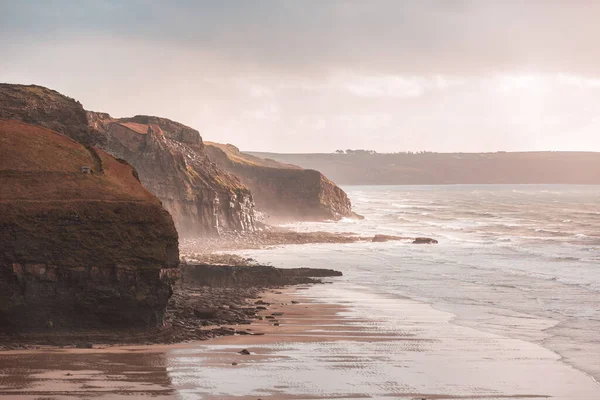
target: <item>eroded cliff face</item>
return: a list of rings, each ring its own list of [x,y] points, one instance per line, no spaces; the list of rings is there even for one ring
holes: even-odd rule
[[[357,215],[352,212],[350,201],[344,191],[318,171],[303,169],[299,167],[253,156],[241,152],[234,146],[229,144],[225,145],[207,142],[206,148],[210,158],[221,168],[238,176],[243,183],[249,187],[252,192],[258,210],[263,211],[267,216],[266,221],[293,220],[338,220],[344,217],[352,217]]]
[[[95,131],[88,126],[87,115],[81,104],[75,100],[50,89],[35,85],[0,84],[0,118],[11,119],[42,126],[66,135],[87,146],[101,146],[105,141],[104,136]]]
[[[220,169],[207,158],[204,145],[198,131],[168,119],[144,116],[120,119],[113,119],[106,113],[86,112],[80,103],[55,91],[39,86],[0,84],[0,117],[14,119],[50,128],[66,135],[83,144],[98,146],[119,158],[123,158],[135,168],[143,185],[161,200],[164,206],[172,215],[180,235],[191,236],[216,236],[225,231],[254,231],[254,204],[249,190],[234,176]]]
[[[156,198],[140,184],[132,167],[101,150],[84,146],[54,131],[12,120],[0,119],[0,331],[24,331],[74,329],[148,328],[160,326],[171,291],[170,284],[163,278],[179,263],[178,236],[171,217]]]
[[[209,160],[199,132],[182,124],[163,118],[147,116],[137,116],[130,118],[113,119],[107,114],[88,112],[89,124],[106,136],[106,142],[103,147],[112,154],[128,161],[135,167],[144,186],[157,196],[173,217],[181,236],[219,235],[223,231],[254,231],[254,203],[249,190],[234,176],[220,169]]]

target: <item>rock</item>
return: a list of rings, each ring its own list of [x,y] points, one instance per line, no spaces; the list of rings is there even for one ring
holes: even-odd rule
[[[436,244],[439,242],[436,240],[431,238],[423,237],[418,237],[414,239],[413,244]]]
[[[242,355],[249,355],[251,354],[250,351],[246,350],[248,349],[244,349],[238,352],[238,353]]]
[[[280,316],[284,315],[284,312],[272,312],[271,315],[274,316]]]
[[[92,349],[94,344],[86,342],[84,343],[77,343],[75,347],[79,349]]]
[[[52,130],[11,120],[0,120],[0,186],[2,190],[0,206],[0,331],[55,331],[74,328],[82,329],[149,328],[162,325],[167,302],[172,292],[170,284],[171,270],[179,265],[178,238],[172,218],[157,199],[139,183],[131,166],[101,150],[85,146]],[[81,165],[92,165],[93,174],[81,173]],[[1,95],[4,85],[0,85],[0,99],[5,100]],[[5,104],[0,100],[0,111]]]
[[[373,237],[372,242],[379,242],[396,241],[405,239],[407,238],[403,237],[388,235],[377,234]]]
[[[216,166],[209,158],[199,132],[182,124],[163,118],[147,116],[137,116],[130,118],[113,118],[108,114],[84,110],[80,103],[55,91],[39,86],[0,84],[0,118],[16,119],[58,131],[87,146],[97,146],[118,158],[125,160],[135,167],[137,177],[148,190],[160,199],[173,218],[180,235],[198,236],[203,235],[218,235],[227,231],[255,231],[254,204],[250,191],[238,178]],[[91,164],[78,165],[78,170]]]
[[[292,299],[291,304],[298,304],[301,302],[293,300]]]
[[[217,315],[217,309],[211,308],[198,308],[193,310],[193,313],[196,317],[204,319],[211,319],[216,317]]]
[[[329,269],[307,268],[277,268],[270,266],[258,265],[250,267],[246,266],[232,266],[188,263],[182,262],[180,267],[182,280],[189,284],[201,286],[220,287],[236,287],[261,286],[277,286],[310,283],[318,283],[313,277],[321,277],[342,276],[341,272]]]
[[[266,316],[263,318],[268,319],[273,319],[276,317],[270,316]]]
[[[280,326],[280,324],[278,323],[274,323],[273,326]]]
[[[255,302],[255,305],[260,305],[267,306],[271,304],[269,303],[268,303],[262,300],[259,300]]]
[[[236,147],[230,144],[222,144],[206,142],[206,150],[211,160],[221,168],[237,176],[251,191],[257,208],[272,219],[281,220],[339,220],[345,217],[360,217],[352,212],[350,201],[345,192],[322,174],[316,170],[304,169],[296,166],[254,156],[242,152]]]
[[[264,306],[258,306],[257,305],[256,310],[265,310],[268,308]]]
[[[231,366],[232,364],[232,366],[236,366],[239,364],[236,362],[232,362]]]

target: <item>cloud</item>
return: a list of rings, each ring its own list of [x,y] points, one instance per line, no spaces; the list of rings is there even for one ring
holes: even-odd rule
[[[447,151],[481,151],[551,149],[600,149],[600,120],[600,47],[595,43],[600,34],[600,2],[579,1],[405,0],[254,0],[186,1],[132,0],[126,1],[0,0],[0,81],[43,84],[80,100],[86,108],[123,116],[143,113],[169,117],[199,129],[207,139],[234,143],[243,149],[285,151],[331,151],[337,148],[368,148],[380,151],[424,150]]]
[[[99,36],[112,36],[163,43],[165,47],[180,47],[203,50],[224,61],[262,69],[267,68],[284,73],[322,73],[327,70],[345,68],[349,65],[358,70],[388,74],[467,75],[523,69],[538,73],[567,73],[597,76],[600,57],[600,48],[596,44],[596,38],[600,36],[600,26],[595,19],[600,13],[600,2],[586,1],[559,1],[473,0],[469,1],[349,0],[253,0],[188,1],[168,2],[156,0],[100,1],[23,0],[17,2],[4,0],[0,6],[0,31],[4,34],[68,38],[81,32]]]

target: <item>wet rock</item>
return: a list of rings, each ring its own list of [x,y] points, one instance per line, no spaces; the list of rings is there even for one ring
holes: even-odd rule
[[[395,236],[389,235],[377,234],[373,237],[372,242],[381,242],[396,241],[406,239],[405,237]]]
[[[436,240],[431,238],[423,237],[418,237],[414,239],[412,243],[415,244],[436,244],[439,242]]]
[[[213,308],[199,308],[193,310],[193,313],[196,317],[204,319],[210,319],[215,318],[217,314],[217,310]]]

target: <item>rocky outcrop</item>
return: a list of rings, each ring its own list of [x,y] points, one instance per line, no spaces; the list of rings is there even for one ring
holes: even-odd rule
[[[309,268],[278,268],[270,266],[259,265],[249,266],[231,266],[187,263],[183,263],[181,268],[182,282],[189,285],[199,286],[222,287],[246,287],[250,286],[263,287],[280,286],[313,283],[320,283],[320,281],[312,278],[335,277],[343,276],[342,272],[329,269]]]
[[[0,118],[12,119],[48,128],[54,131],[62,133],[87,146],[102,146],[105,142],[105,137],[88,126],[86,111],[79,102],[50,89],[35,85],[0,84]]]
[[[128,161],[135,167],[144,186],[157,196],[173,217],[181,236],[219,235],[223,231],[254,231],[254,204],[249,190],[234,176],[220,169],[210,161],[205,151],[205,147],[199,132],[182,124],[163,118],[147,116],[137,116],[130,118],[113,119],[108,114],[88,112],[88,119],[91,126],[106,136],[106,142],[102,147],[112,154]]]
[[[235,146],[229,144],[225,145],[208,142],[206,148],[211,160],[223,169],[239,177],[242,182],[249,187],[252,192],[258,210],[263,211],[270,218],[266,221],[281,220],[338,220],[344,217],[358,216],[352,212],[350,201],[345,192],[319,172],[315,170],[308,170],[292,165],[280,163],[272,160],[255,157],[239,151]]]
[[[171,288],[163,277],[179,263],[177,233],[171,217],[156,198],[141,185],[132,167],[124,161],[116,159],[102,150],[84,146],[65,136],[47,129],[12,120],[0,119],[0,327],[4,331],[116,328],[144,328],[161,325]]]
[[[164,206],[172,215],[181,236],[217,236],[223,231],[254,231],[254,205],[250,192],[236,177],[221,170],[208,159],[202,139],[196,130],[165,118],[138,116],[131,118],[115,119],[104,113],[86,112],[80,103],[55,91],[39,86],[0,84],[0,117],[14,119],[49,128],[66,135],[83,144],[97,146],[130,163],[137,171],[142,184],[162,201]]]

